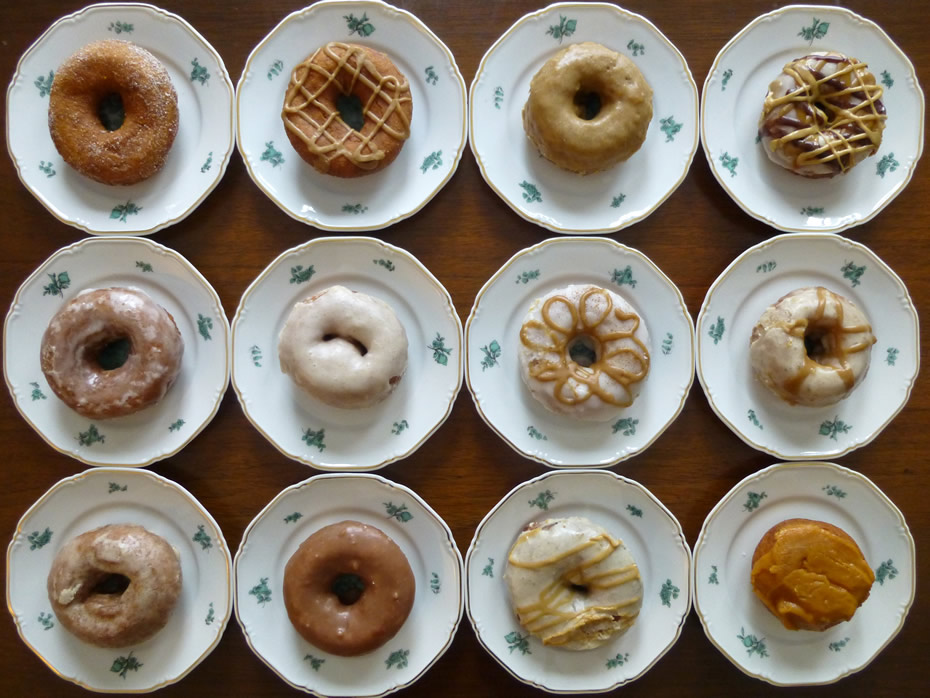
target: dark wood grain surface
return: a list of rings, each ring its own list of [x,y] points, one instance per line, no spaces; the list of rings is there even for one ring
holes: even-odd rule
[[[917,542],[918,595],[903,630],[875,661],[862,672],[831,686],[791,690],[795,694],[899,696],[925,694],[928,686],[924,664],[930,651],[930,601],[919,591],[930,575],[930,445],[928,381],[922,376],[904,410],[873,443],[837,460],[871,478],[902,510]],[[482,284],[515,252],[551,236],[547,231],[519,218],[484,182],[471,151],[466,151],[454,178],[419,214],[374,235],[412,252],[446,285],[464,322]],[[247,285],[282,251],[322,234],[288,217],[253,184],[236,152],[220,185],[191,216],[151,238],[182,253],[213,284],[231,318]],[[464,387],[446,424],[415,454],[378,472],[417,491],[449,524],[464,555],[479,520],[515,485],[546,471],[508,448],[482,421]],[[644,251],[678,286],[695,318],[709,285],[738,254],[776,232],[744,214],[716,183],[700,148],[686,179],[670,199],[644,221],[609,237]],[[150,468],[186,486],[216,518],[234,551],[248,523],[280,490],[316,472],[283,456],[250,425],[230,389],[213,423],[179,454]],[[646,452],[615,467],[617,472],[645,484],[679,519],[692,546],[709,510],[737,481],[775,461],[746,445],[716,418],[696,380],[680,417]],[[845,234],[871,248],[902,277],[921,314],[930,302],[930,180],[924,160],[906,190],[873,220]],[[21,184],[9,157],[0,158],[0,306],[6,309],[22,281],[53,252],[84,237],[81,232],[55,220]],[[55,482],[86,467],[52,449],[22,420],[5,389],[0,401],[0,527],[6,544],[23,512]],[[767,1],[629,0],[624,7],[647,16],[684,54],[700,87],[720,47],[754,18],[781,4]],[[743,674],[712,646],[692,612],[676,645],[643,677],[622,689],[625,695],[775,695],[779,690]],[[468,85],[486,49],[524,13],[544,6],[535,1],[401,0],[394,3],[416,14],[450,47]],[[234,81],[238,80],[249,52],[283,17],[303,4],[285,0],[164,0],[160,5],[186,18],[221,54]],[[216,650],[183,681],[160,691],[163,696],[243,695],[268,696],[296,693],[250,652],[234,619]],[[466,617],[450,649],[406,695],[530,695],[537,691],[513,679],[481,648]],[[0,695],[80,695],[85,691],[58,678],[20,641],[11,616],[0,619]],[[880,24],[911,59],[924,86],[930,85],[930,42],[924,1],[849,0],[845,5]],[[8,82],[21,55],[54,20],[83,6],[79,0],[0,3],[0,74]]]

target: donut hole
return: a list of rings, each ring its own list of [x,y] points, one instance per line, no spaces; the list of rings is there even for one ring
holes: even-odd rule
[[[356,339],[351,337],[346,337],[336,334],[325,334],[323,337],[323,342],[328,342],[336,340],[342,340],[354,346],[361,356],[365,356],[369,352],[366,346]]]
[[[359,601],[365,590],[366,585],[364,581],[359,575],[351,573],[344,573],[336,576],[331,585],[330,590],[339,600],[341,604],[348,606],[352,605]]]
[[[365,119],[361,100],[357,95],[351,94],[348,95],[340,94],[336,101],[336,107],[343,121],[349,126],[356,131],[361,131],[364,125]]]
[[[110,371],[122,367],[128,359],[132,351],[132,343],[128,337],[122,336],[114,338],[108,338],[88,348],[88,353],[91,361],[104,371]]]
[[[588,594],[589,590],[588,586],[572,583],[569,588],[574,592],[583,596],[585,596]]]
[[[597,362],[598,354],[598,344],[597,340],[589,335],[583,334],[571,339],[566,348],[570,360],[584,368],[589,368]]]
[[[105,573],[92,587],[90,591],[91,595],[107,595],[118,596],[123,594],[128,588],[131,582],[127,576],[117,573]]]
[[[125,120],[125,110],[122,98],[119,93],[113,92],[103,96],[98,103],[97,108],[97,115],[102,126],[108,131],[112,132],[121,128]]]
[[[828,328],[817,326],[816,325],[806,328],[804,336],[804,344],[806,352],[809,358],[818,363],[823,364],[836,355],[835,337],[832,331]]]
[[[600,113],[602,106],[602,101],[600,96],[597,92],[581,88],[574,96],[573,101],[575,114],[580,118],[584,120],[592,120]]]

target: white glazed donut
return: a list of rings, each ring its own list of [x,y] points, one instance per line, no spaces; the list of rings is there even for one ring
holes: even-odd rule
[[[519,354],[522,377],[532,395],[550,411],[585,420],[604,421],[616,416],[619,410],[631,405],[649,371],[648,333],[639,316],[625,299],[612,291],[589,285],[572,285],[551,292],[533,302],[521,328]]]
[[[613,537],[603,528],[582,517],[560,518],[532,524],[519,535],[509,554],[504,578],[508,586],[513,607],[522,626],[546,645],[572,650],[592,649],[625,632],[634,624],[642,605],[643,587],[638,567],[623,542]]]
[[[396,387],[406,370],[408,342],[404,328],[389,305],[379,299],[337,285],[326,289],[295,304],[279,335],[278,352],[281,370],[292,378],[299,387],[329,405],[345,408],[358,408],[371,406],[384,400]]]
[[[753,330],[750,341],[751,364],[757,379],[787,403],[816,407],[834,404],[848,396],[863,379],[868,371],[871,349],[876,340],[866,315],[849,300],[822,287],[808,287],[792,291],[766,310]]]

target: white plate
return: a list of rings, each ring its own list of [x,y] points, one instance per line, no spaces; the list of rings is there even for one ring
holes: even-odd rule
[[[606,3],[559,3],[522,17],[493,44],[481,61],[469,93],[470,143],[485,181],[519,216],[555,232],[582,234],[613,232],[642,220],[661,205],[682,182],[690,167],[698,142],[698,90],[683,55],[647,18]],[[553,54],[566,45],[591,40],[632,57],[653,89],[653,119],[643,146],[629,160],[604,172],[583,176],[563,170],[542,157],[524,134],[522,114],[532,77]]]
[[[694,378],[694,347],[693,324],[680,292],[670,279],[642,253],[607,238],[553,238],[516,253],[480,290],[466,324],[466,380],[480,415],[516,452],[551,467],[610,466],[638,454],[655,441],[680,413]],[[549,412],[529,392],[522,381],[517,351],[520,329],[532,301],[551,291],[568,285],[590,283],[612,290],[627,299],[641,317],[649,335],[650,371],[634,404],[620,412],[618,419],[607,422],[584,422]]]
[[[193,439],[213,418],[229,383],[229,325],[218,295],[203,276],[177,252],[145,238],[110,237],[85,239],[57,251],[22,283],[6,317],[4,328],[4,375],[18,411],[51,447],[90,465],[144,466],[174,454]],[[40,366],[40,342],[51,317],[68,301],[84,289],[124,286],[139,288],[172,314],[185,342],[181,373],[162,401],[131,416],[103,420],[88,420],[64,405],[49,388]]]
[[[369,231],[383,228],[415,214],[432,199],[454,174],[465,146],[466,88],[450,49],[413,14],[377,0],[327,0],[290,14],[257,45],[248,58],[237,88],[238,146],[250,175],[262,191],[291,217],[327,231]],[[280,114],[292,70],[320,46],[334,40],[366,45],[387,54],[409,81],[413,103],[410,137],[394,163],[380,172],[360,178],[343,179],[318,173],[300,158],[288,140]]]
[[[233,86],[221,57],[199,33],[179,16],[148,4],[98,4],[57,20],[22,56],[7,92],[7,145],[21,181],[56,218],[90,234],[146,235],[181,221],[195,209],[218,184],[227,167],[234,143]],[[60,65],[77,50],[90,42],[105,39],[128,40],[150,51],[165,65],[178,96],[179,131],[162,170],[143,182],[129,186],[109,186],[84,177],[61,160],[48,131],[48,90]]]
[[[901,512],[874,484],[863,475],[829,462],[776,464],[749,476],[733,488],[709,513],[694,548],[694,606],[710,641],[744,673],[777,685],[806,685],[830,683],[866,667],[899,632],[914,598],[916,579],[914,542]],[[869,597],[850,621],[821,632],[787,630],[753,594],[750,583],[751,559],[759,540],[773,525],[790,518],[805,518],[828,522],[845,530],[857,543],[877,576]]]
[[[170,480],[148,471],[119,468],[98,468],[63,479],[42,496],[21,518],[7,552],[7,603],[22,639],[56,675],[90,690],[111,693],[146,693],[181,680],[218,645],[232,612],[231,554],[216,521],[187,490]],[[135,523],[164,538],[179,552],[182,571],[182,593],[167,625],[152,638],[140,644],[120,649],[97,648],[83,642],[64,629],[53,613],[44,587],[53,559],[62,545],[81,533],[112,523]]]
[[[838,232],[870,220],[899,194],[910,180],[923,150],[924,98],[913,65],[886,33],[874,23],[840,7],[799,5],[781,8],[757,18],[730,40],[717,56],[704,84],[701,111],[701,138],[706,157],[717,180],[740,207],[750,215],[782,231]],[[860,163],[844,176],[814,180],[795,175],[768,160],[757,140],[758,122],[767,88],[787,63],[812,51],[835,50],[866,62],[878,81],[885,85],[882,99],[888,114],[882,145],[876,155]]]
[[[462,382],[462,327],[450,297],[440,282],[410,253],[370,237],[319,238],[281,253],[244,292],[232,324],[232,382],[248,420],[280,451],[291,458],[323,470],[349,471],[374,470],[412,454],[447,419]],[[331,407],[301,391],[280,369],[277,354],[278,335],[295,303],[336,284],[377,297],[390,305],[406,330],[409,345],[407,370],[400,384],[388,398],[373,407],[352,410]]]
[[[691,603],[691,555],[681,527],[672,513],[641,484],[607,471],[550,472],[517,486],[500,501],[479,524],[466,556],[467,613],[481,645],[518,680],[551,693],[583,693],[608,691],[639,678],[671,648],[679,636]],[[532,521],[581,515],[604,527],[628,546],[639,568],[644,588],[642,609],[635,624],[624,634],[597,649],[577,652],[548,647],[522,629],[512,609],[503,576],[509,551],[521,530]]]
[[[873,440],[904,406],[909,397],[919,369],[920,353],[918,316],[902,280],[866,246],[839,236],[813,233],[780,235],[747,250],[728,266],[709,289],[697,321],[697,373],[713,410],[745,443],[774,456],[791,461],[840,456]],[[869,374],[848,398],[830,407],[788,406],[754,378],[749,357],[749,339],[753,328],[767,307],[792,290],[809,286],[823,286],[848,298],[866,313],[878,342],[872,348]]]
[[[251,649],[280,677],[294,687],[319,696],[381,696],[411,685],[430,668],[449,647],[463,613],[462,558],[450,530],[441,517],[410,489],[375,475],[353,474],[334,474],[314,476],[279,493],[247,527],[235,559],[236,615]],[[349,519],[377,527],[395,541],[408,559],[417,584],[413,609],[398,633],[379,649],[358,657],[341,657],[328,654],[306,642],[292,627],[284,607],[282,586],[284,567],[302,541],[320,528]]]

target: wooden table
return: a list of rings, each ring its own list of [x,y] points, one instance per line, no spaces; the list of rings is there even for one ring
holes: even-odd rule
[[[481,285],[515,252],[551,236],[547,231],[516,216],[483,181],[472,153],[467,150],[452,181],[420,213],[375,235],[416,255],[449,290],[464,320]],[[219,186],[189,218],[151,238],[179,251],[215,286],[230,317],[247,285],[280,252],[322,234],[286,216],[252,183],[237,152]],[[379,472],[414,489],[444,517],[464,554],[480,519],[514,486],[546,471],[508,448],[482,421],[464,387],[446,424],[414,455]],[[738,254],[776,232],[742,212],[717,184],[699,148],[686,180],[670,199],[645,220],[610,237],[643,251],[678,285],[694,318],[712,281]],[[185,485],[214,516],[234,551],[253,516],[280,490],[316,472],[283,456],[250,425],[230,389],[211,425],[177,455],[150,468]],[[678,517],[692,546],[709,510],[737,481],[775,461],[745,445],[715,416],[696,380],[680,417],[646,452],[615,467],[616,472],[643,483]],[[838,460],[872,479],[902,509],[917,543],[918,578],[930,576],[929,433],[930,385],[924,376],[918,383],[907,406],[874,442]],[[924,161],[906,190],[873,220],[846,233],[870,247],[903,278],[920,313],[930,304],[930,207],[930,181]],[[5,221],[0,246],[0,306],[6,308],[25,277],[56,250],[82,238],[82,232],[56,221],[20,183],[9,158],[0,158],[0,207]],[[644,676],[623,689],[625,695],[776,695],[779,690],[744,675],[711,645],[692,612],[676,645]],[[6,390],[0,400],[0,441],[6,454],[0,476],[0,529],[10,536],[24,510],[58,480],[85,469],[82,464],[49,448],[18,414]],[[754,18],[778,3],[750,0],[739,3],[629,0],[624,6],[651,19],[684,54],[699,87],[722,45]],[[487,48],[522,15],[543,5],[536,1],[399,0],[396,4],[416,14],[450,47],[468,84]],[[250,51],[284,16],[302,5],[282,0],[246,2],[162,0],[162,6],[185,17],[221,54],[235,82]],[[796,694],[904,696],[924,693],[928,685],[923,665],[930,650],[925,624],[930,622],[930,601],[920,593],[900,634],[866,670],[831,686],[796,690]],[[160,691],[165,696],[241,695],[266,696],[295,693],[250,652],[234,619],[216,650],[183,681]],[[511,677],[480,646],[466,617],[449,651],[405,695],[529,695],[536,692]],[[20,640],[10,616],[0,620],[0,695],[83,695],[83,690],[57,678]],[[879,22],[915,64],[922,85],[930,85],[930,36],[925,27],[926,3],[915,1],[848,0],[850,9]],[[0,8],[0,75],[11,78],[18,58],[53,21],[82,7],[81,0],[35,0],[25,5],[6,1]]]

